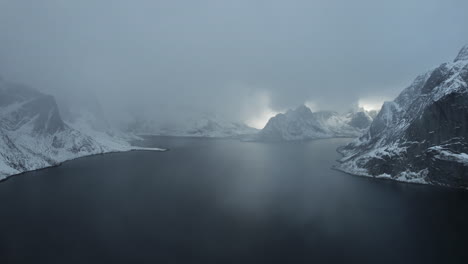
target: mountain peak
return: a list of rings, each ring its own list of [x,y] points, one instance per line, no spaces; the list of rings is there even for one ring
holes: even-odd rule
[[[287,112],[298,114],[311,114],[312,112],[310,108],[309,108],[305,105],[300,105],[300,106],[292,110],[290,110]]]
[[[458,54],[454,61],[455,62],[463,60],[468,60],[468,44],[463,47],[462,48]]]
[[[260,132],[257,138],[260,141],[280,141],[305,140],[336,137],[356,137],[361,135],[369,126],[372,119],[364,112],[358,112],[361,114],[350,113],[342,114],[332,111],[322,111],[312,112],[311,109],[304,105],[302,105],[292,110],[288,110],[285,114],[279,114],[271,118],[266,125]]]
[[[468,45],[462,48],[454,63],[445,63],[425,74],[421,75],[393,101],[384,103],[379,113],[372,123],[367,133],[344,147],[340,148],[340,152],[345,156],[337,168],[352,174],[417,183],[425,183],[457,187],[468,188],[467,167],[468,140],[466,136],[468,129],[468,111],[466,104],[468,97],[466,90],[466,65],[468,61]]]

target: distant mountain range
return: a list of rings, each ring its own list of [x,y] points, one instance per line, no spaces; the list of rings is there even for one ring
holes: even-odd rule
[[[337,169],[353,174],[408,182],[423,183],[468,188],[468,44],[459,53],[453,62],[444,63],[437,67],[421,75],[392,102],[385,102],[381,110],[365,134],[339,150],[345,155]]]
[[[11,175],[56,165],[64,161],[84,156],[119,151],[126,151],[139,148],[130,146],[128,142],[131,136],[126,136],[122,133],[114,133],[106,128],[97,129],[92,125],[93,115],[90,111],[85,115],[75,115],[75,119],[67,122],[63,120],[54,97],[25,86],[8,82],[0,79],[0,180]]]
[[[293,110],[290,110],[285,113],[278,114],[270,119],[266,125],[258,134],[256,139],[260,141],[282,141],[305,140],[324,138],[343,137],[357,137],[363,134],[371,123],[373,119],[374,112],[368,112],[362,109],[349,112],[345,114],[341,114],[331,111],[324,111],[312,112],[307,106],[303,105]]]
[[[179,136],[188,137],[203,137],[226,138],[236,138],[248,135],[252,135],[258,133],[259,130],[248,126],[246,124],[238,122],[229,122],[214,116],[205,115],[203,116],[195,117],[188,119],[181,124],[160,124],[160,123],[148,120],[136,119],[129,125],[129,131],[136,134],[145,135]]]
[[[55,98],[28,87],[0,79],[0,179],[23,172],[57,165],[64,161],[88,155],[119,151],[126,151],[140,148],[131,146],[128,141],[138,138],[132,134],[148,134],[199,137],[224,137],[263,141],[286,141],[341,137],[357,137],[351,143],[339,149],[344,156],[336,168],[351,174],[409,182],[468,188],[468,44],[459,53],[453,62],[445,63],[419,76],[393,102],[385,102],[378,114],[360,109],[343,114],[330,111],[313,112],[304,105],[271,118],[263,129],[259,131],[242,123],[228,122],[212,116],[205,116],[191,119],[181,125],[164,126],[147,120],[136,119],[128,126],[131,133],[124,133],[111,127],[105,119],[97,103],[93,107],[80,108],[80,104],[57,104]]]
[[[128,131],[135,134],[144,135],[152,135],[194,137],[239,138],[243,140],[256,141],[284,141],[339,137],[358,137],[367,129],[372,121],[372,116],[375,116],[375,112],[368,112],[361,109],[356,111],[351,111],[345,114],[338,114],[337,112],[325,111],[313,112],[304,105],[283,114],[279,114],[271,118],[262,130],[250,127],[243,123],[226,121],[215,116],[205,115],[188,119],[180,124],[165,125],[157,122],[146,119],[134,119],[128,126]]]

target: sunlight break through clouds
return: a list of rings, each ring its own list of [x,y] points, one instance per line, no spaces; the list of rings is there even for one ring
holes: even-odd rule
[[[374,96],[370,97],[367,97],[359,99],[358,104],[359,107],[364,109],[367,111],[378,110],[376,111],[380,110],[384,102],[387,101],[391,100],[392,99],[385,97],[381,97]]]
[[[271,117],[273,117],[279,113],[281,112],[274,111],[270,106],[271,99],[270,98],[269,94],[265,92],[261,92],[254,97],[258,97],[256,100],[256,108],[257,108],[253,115],[245,121],[246,124],[252,127],[259,129],[261,129],[265,127]]]

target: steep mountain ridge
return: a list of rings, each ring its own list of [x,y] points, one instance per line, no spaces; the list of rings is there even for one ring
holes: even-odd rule
[[[352,174],[420,183],[426,183],[468,188],[468,129],[468,46],[464,46],[453,62],[444,63],[432,70],[417,77],[412,84],[408,87],[392,102],[385,102],[381,110],[372,123],[367,133],[339,150],[345,156],[337,168]]]
[[[93,130],[80,130],[73,128],[62,119],[55,98],[28,87],[0,80],[0,179],[23,172],[57,165],[64,161],[84,156],[109,152],[133,150],[137,148],[131,146],[126,141],[103,133],[99,134]]]

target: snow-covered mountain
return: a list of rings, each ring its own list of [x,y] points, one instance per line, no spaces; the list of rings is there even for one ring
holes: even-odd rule
[[[442,64],[438,67],[421,75],[392,102],[385,102],[380,112],[371,125],[367,133],[339,150],[345,155],[338,168],[351,174],[391,179],[400,181],[441,185],[468,188],[468,44],[459,53],[454,61]]]
[[[243,123],[226,121],[217,117],[204,115],[204,116],[191,118],[178,124],[163,124],[146,120],[135,120],[129,127],[129,131],[136,134],[158,135],[169,136],[198,137],[234,138],[258,133],[259,130],[248,126]]]
[[[264,141],[281,141],[304,140],[324,138],[343,137],[358,137],[366,130],[372,121],[372,117],[365,111],[361,109],[357,111],[352,111],[345,114],[341,114],[331,111],[326,111],[312,112],[307,106],[303,105],[293,110],[290,110],[285,113],[278,114],[270,119],[265,127],[260,132],[257,137],[257,140]]]
[[[139,148],[133,147],[123,138],[111,135],[103,131],[96,130],[84,122],[67,123],[62,119],[55,98],[28,87],[0,80],[0,180],[11,175],[56,165],[64,161],[84,156],[119,151],[126,151]]]
[[[64,122],[71,127],[87,135],[91,136],[97,140],[107,140],[116,141],[120,144],[126,144],[131,141],[141,140],[141,138],[132,133],[124,132],[109,122],[101,105],[95,95],[91,93],[83,91],[81,91],[70,96],[58,95],[54,93],[54,97],[57,98],[57,102],[61,116]]]

